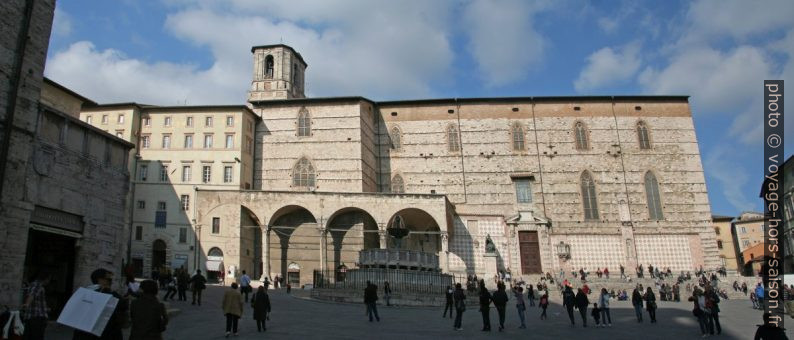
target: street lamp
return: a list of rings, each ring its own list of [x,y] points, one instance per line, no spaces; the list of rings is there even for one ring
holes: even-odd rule
[[[562,259],[565,260],[570,259],[570,245],[567,244],[562,241],[560,241],[556,246],[557,255]]]

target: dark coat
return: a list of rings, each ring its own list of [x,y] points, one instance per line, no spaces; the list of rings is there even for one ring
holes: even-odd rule
[[[564,306],[573,308],[576,304],[575,294],[574,294],[572,290],[566,289],[563,293],[563,304]]]
[[[498,290],[494,292],[492,296],[492,300],[494,304],[497,308],[501,308],[504,309],[508,301],[508,297],[505,291],[503,290]]]
[[[491,301],[492,301],[492,297],[491,295],[487,290],[483,289],[479,295],[480,311],[486,311],[489,309]]]
[[[461,309],[465,309],[465,302],[466,296],[462,289],[456,289],[453,295],[453,298],[455,302],[455,308],[460,310]]]
[[[364,289],[364,303],[375,303],[378,299],[376,286],[372,285],[371,285]]]
[[[133,301],[130,306],[131,327],[130,340],[162,339],[161,331],[160,327],[166,325],[168,321],[167,313],[164,304],[158,301],[155,296],[143,295],[141,297]]]
[[[445,294],[447,303],[452,303],[453,301],[453,293],[448,291]],[[454,293],[454,290],[453,291]]]
[[[206,284],[207,280],[206,279],[203,275],[199,274],[195,274],[190,280],[192,290],[202,290],[206,288]]]
[[[646,309],[650,311],[651,310],[655,310],[656,308],[656,298],[654,293],[652,292],[646,292],[645,297],[646,305]]]
[[[589,305],[590,304],[586,294],[582,292],[578,292],[575,297],[576,301],[576,307],[579,309],[586,309]]]
[[[639,305],[640,307],[641,308],[643,304],[643,296],[639,293],[640,292],[635,290],[632,294],[632,305],[636,306]]]
[[[253,318],[256,320],[265,320],[268,314],[271,310],[271,306],[268,294],[263,292],[258,292],[253,295],[252,301],[253,313]]]

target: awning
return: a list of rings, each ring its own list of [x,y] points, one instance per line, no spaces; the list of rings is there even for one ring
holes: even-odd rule
[[[223,272],[224,270],[223,262],[221,261],[207,261],[206,263],[206,267],[207,271]]]

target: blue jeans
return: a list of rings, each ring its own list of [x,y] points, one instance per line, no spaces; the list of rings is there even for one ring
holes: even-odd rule
[[[601,319],[602,319],[604,324],[611,324],[611,317],[609,308],[601,308]]]
[[[374,302],[370,302],[372,303],[367,303],[367,313],[369,317],[369,321],[372,321],[373,319],[373,312],[375,317],[379,322],[379,318],[377,310],[376,303]]]
[[[640,304],[635,304],[634,307],[637,318],[637,319],[640,323],[643,319],[642,305]]]
[[[526,309],[524,305],[517,305],[518,314],[521,322],[521,328],[525,328],[525,309]]]

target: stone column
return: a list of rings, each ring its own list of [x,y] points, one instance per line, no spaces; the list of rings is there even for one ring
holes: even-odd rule
[[[262,257],[263,269],[262,276],[259,280],[264,281],[266,277],[270,277],[270,261],[269,256],[270,240],[269,233],[270,235],[270,230],[268,226],[261,226],[262,234]]]
[[[449,272],[449,248],[448,246],[449,236],[447,232],[440,232],[441,242],[441,251],[439,255],[439,262],[442,272]]]
[[[320,250],[321,254],[320,259],[321,262],[320,269],[323,274],[327,269],[327,229],[320,227],[318,230],[320,234]]]
[[[379,235],[380,243],[379,241],[380,249],[387,249],[388,247],[388,234],[384,226],[379,226]]]

